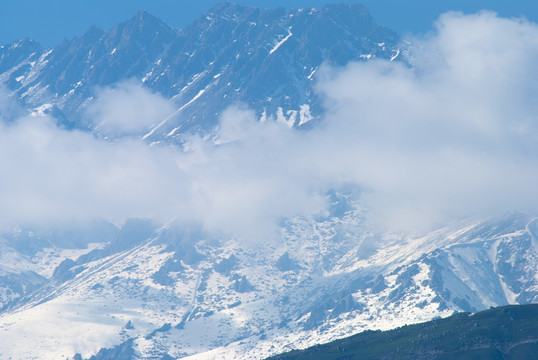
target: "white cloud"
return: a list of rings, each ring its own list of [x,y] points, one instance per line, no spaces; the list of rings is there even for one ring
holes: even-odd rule
[[[379,221],[398,227],[416,228],[475,214],[488,215],[511,210],[538,211],[538,165],[537,118],[538,75],[533,62],[538,52],[538,30],[536,25],[522,20],[501,19],[490,13],[467,15],[452,13],[441,16],[435,31],[420,39],[414,39],[414,67],[380,60],[321,70],[320,93],[326,100],[328,112],[320,125],[309,131],[298,131],[274,122],[257,122],[254,113],[241,105],[231,106],[222,116],[215,143],[195,137],[188,139],[188,151],[165,145],[150,146],[132,137],[118,137],[109,143],[88,133],[58,129],[48,118],[23,118],[0,128],[0,222],[4,225],[18,222],[61,221],[99,216],[119,221],[134,216],[152,216],[162,220],[175,218],[202,223],[209,229],[238,234],[254,239],[270,233],[279,219],[296,214],[316,214],[325,205],[323,194],[332,187],[347,184],[358,185],[363,191],[362,199]],[[115,136],[138,133],[173,110],[165,99],[133,85],[121,84],[114,88],[100,90],[101,101],[90,112],[103,129]]]
[[[535,184],[538,179],[537,145],[538,75],[533,61],[538,53],[538,27],[523,20],[500,19],[492,13],[484,12],[476,15],[444,14],[436,24],[436,30],[423,39],[414,39],[413,67],[382,61],[349,65],[344,69],[328,69],[319,89],[327,96],[332,111],[322,138],[329,132],[343,152],[348,154],[349,176],[369,190],[370,205],[396,222],[404,223],[411,221],[429,224],[431,220],[443,221],[453,216],[511,210],[535,211],[538,198]]]
[[[165,148],[150,148],[141,142],[129,140],[110,143],[96,138],[92,135],[84,132],[63,130],[56,127],[53,120],[45,117],[28,117],[0,127],[0,168],[2,172],[0,179],[0,223],[5,226],[23,222],[44,223],[79,220],[96,217],[102,217],[120,222],[131,216],[154,216],[162,218],[176,211],[177,203],[186,202],[188,182],[185,176],[175,165],[176,152]]]
[[[138,134],[147,130],[151,127],[156,125],[165,118],[173,113],[174,109],[171,103],[157,94],[153,93],[148,89],[141,86],[132,81],[127,80],[117,84],[112,87],[96,89],[97,100],[88,108],[87,115],[95,130],[106,135],[116,136]]]
[[[5,89],[0,86],[0,122],[8,122],[21,115],[23,112],[20,106],[9,96],[11,94]]]

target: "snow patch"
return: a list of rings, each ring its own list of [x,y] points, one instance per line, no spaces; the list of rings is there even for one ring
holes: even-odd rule
[[[300,106],[300,110],[299,115],[300,121],[298,125],[299,126],[300,126],[312,120],[313,118],[311,114],[309,105],[308,104],[304,104]]]
[[[291,27],[286,31],[288,31],[288,35],[280,41],[270,50],[269,54],[271,54],[273,53],[283,44],[292,36]]]
[[[41,116],[45,116],[47,112],[51,110],[54,106],[52,104],[48,103],[46,104],[44,104],[36,108],[32,111],[30,113],[31,116],[34,117]]]
[[[171,115],[166,118],[159,124],[147,134],[143,136],[143,140],[150,136],[159,128],[167,122],[167,121],[190,105],[206,92],[207,87],[204,89],[200,90],[196,96],[195,96],[188,102],[182,106],[175,112]],[[173,136],[175,133],[180,127],[177,127],[167,134],[166,136]]]
[[[400,49],[397,49],[395,55],[392,56],[390,60],[390,61],[394,61],[399,55],[400,53]],[[393,51],[394,53],[394,50]]]
[[[286,118],[283,112],[283,108],[278,106],[276,114],[277,118],[277,122],[279,122],[285,124],[289,127],[293,127],[296,121],[297,114],[297,110],[288,110],[286,113],[287,116],[288,114],[288,118]]]

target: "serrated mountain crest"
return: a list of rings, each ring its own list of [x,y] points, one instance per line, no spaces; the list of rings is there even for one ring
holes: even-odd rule
[[[303,125],[322,113],[314,86],[317,70],[323,61],[342,65],[350,61],[363,61],[377,57],[391,59],[399,43],[399,37],[393,32],[376,24],[364,7],[356,5],[325,6],[319,9],[259,9],[231,3],[219,3],[193,23],[181,30],[171,28],[159,19],[145,11],[109,30],[101,30],[94,27],[79,37],[65,41],[50,50],[36,50],[35,61],[29,61],[26,67],[12,61],[0,60],[0,83],[17,94],[21,103],[31,111],[44,105],[57,108],[60,116],[74,127],[86,128],[90,125],[83,122],[85,109],[93,99],[95,87],[105,87],[127,78],[135,79],[148,88],[172,100],[177,108],[177,113],[159,126],[144,134],[148,141],[174,141],[185,132],[196,131],[209,132],[217,124],[219,115],[230,104],[236,102],[246,103],[255,110],[259,118],[276,120],[292,126]],[[4,49],[6,59],[13,58],[10,51]]]

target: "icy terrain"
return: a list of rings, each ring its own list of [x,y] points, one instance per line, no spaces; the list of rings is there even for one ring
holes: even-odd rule
[[[141,359],[160,359],[166,354],[174,358],[205,359],[260,359],[276,353],[328,341],[368,329],[386,329],[448,315],[456,311],[476,311],[499,305],[532,303],[538,300],[537,220],[519,213],[487,221],[473,220],[462,221],[419,237],[409,234],[378,233],[368,226],[365,212],[349,202],[345,195],[335,194],[333,203],[335,208],[316,218],[297,217],[287,220],[273,241],[261,244],[255,241],[216,238],[195,227],[187,228],[178,224],[159,226],[145,220],[130,220],[109,244],[75,259],[75,251],[61,255],[72,259],[56,268],[54,276],[44,270],[38,288],[2,311],[0,337],[2,358],[35,359],[71,358],[77,352],[87,359],[103,348],[112,348],[126,342]],[[36,270],[51,257],[42,256],[34,261]]]

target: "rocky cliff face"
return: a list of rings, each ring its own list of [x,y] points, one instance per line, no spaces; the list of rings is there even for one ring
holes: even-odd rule
[[[185,29],[178,30],[170,27],[147,12],[141,11],[128,21],[108,30],[91,28],[81,36],[64,42],[51,49],[43,49],[34,41],[22,40],[0,48],[0,84],[15,92],[17,99],[30,110],[51,113],[69,127],[87,128],[92,126],[84,118],[84,111],[92,101],[97,87],[105,87],[126,79],[132,79],[174,101],[177,112],[157,128],[150,128],[147,132],[149,140],[172,139],[187,131],[209,131],[216,125],[218,116],[226,107],[235,102],[244,102],[256,110],[260,119],[272,118],[296,126],[302,125],[321,113],[321,106],[314,92],[314,80],[318,69],[323,63],[344,64],[351,60],[366,60],[377,57],[388,59],[397,58],[399,39],[394,32],[376,24],[365,8],[359,5],[331,5],[318,9],[287,10],[283,8],[271,9],[257,9],[230,3],[220,3]]]

